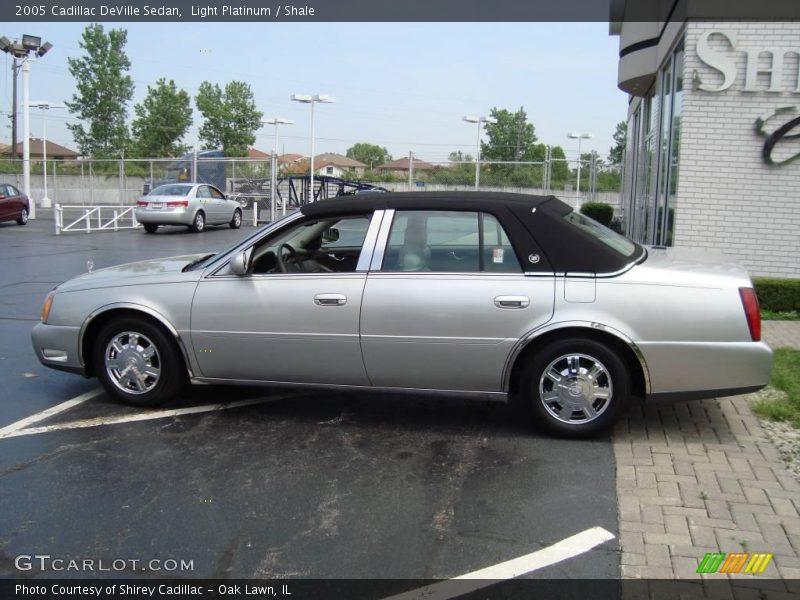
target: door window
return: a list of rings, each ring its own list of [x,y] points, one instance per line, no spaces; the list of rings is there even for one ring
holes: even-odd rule
[[[494,216],[484,213],[448,211],[398,211],[393,221],[381,271],[394,272],[521,272],[521,267],[508,237],[498,220]]]
[[[213,187],[208,187],[208,189],[212,197],[218,199],[225,199],[225,196],[220,191]]]
[[[208,186],[200,186],[197,191],[196,197],[201,198],[210,198],[211,196]]]
[[[268,237],[254,245],[251,262],[251,271],[257,274],[280,273],[314,273],[355,272],[371,220],[371,214],[299,222]]]

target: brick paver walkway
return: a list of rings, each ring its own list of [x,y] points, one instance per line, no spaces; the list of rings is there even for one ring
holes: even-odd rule
[[[750,410],[747,397],[738,396],[731,398],[669,404],[634,405],[616,427],[614,439],[617,470],[622,576],[637,578],[750,578],[754,575],[696,575],[699,562],[707,552],[767,552],[775,555],[763,576],[800,580],[800,482],[784,466],[775,448]],[[774,346],[800,347],[800,322],[773,322],[764,322],[764,338]],[[776,591],[799,592],[796,582],[775,581]]]
[[[784,347],[800,349],[800,321],[762,321],[762,337],[774,348]]]

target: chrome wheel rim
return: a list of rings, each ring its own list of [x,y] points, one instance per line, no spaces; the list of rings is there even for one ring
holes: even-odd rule
[[[610,404],[613,392],[612,380],[607,368],[597,359],[586,354],[570,353],[561,356],[552,361],[545,369],[539,381],[539,397],[544,407],[551,416],[560,422],[572,425],[591,422],[604,413]]]
[[[204,219],[202,214],[198,213],[195,218],[195,228],[199,231],[203,229],[204,227]]]
[[[152,390],[157,384],[160,378],[161,368],[160,356],[154,343],[147,337],[141,333],[130,331],[125,331],[114,336],[106,347],[104,358],[105,367],[111,381],[121,390],[129,394],[144,394]]]
[[[27,223],[28,219],[28,211],[24,208],[21,212],[20,219],[22,223]]]
[[[241,213],[237,210],[234,215],[234,225],[238,228],[241,224]]]

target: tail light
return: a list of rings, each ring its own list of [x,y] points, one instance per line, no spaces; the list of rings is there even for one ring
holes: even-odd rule
[[[178,201],[170,201],[166,203],[167,208],[168,207],[188,207],[189,202],[187,201],[189,200],[182,200]]]
[[[145,200],[140,200],[135,204],[139,207],[146,207],[148,204],[149,203]]]
[[[761,320],[759,303],[755,292],[753,288],[744,288],[739,288],[740,295],[752,341],[761,341]]]

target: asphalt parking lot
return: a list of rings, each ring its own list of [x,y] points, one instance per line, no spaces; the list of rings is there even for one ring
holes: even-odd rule
[[[54,236],[52,220],[43,218],[20,227],[11,222],[0,226],[0,479],[0,577],[47,577],[38,567],[22,572],[14,562],[18,555],[46,554],[66,559],[191,560],[193,568],[168,574],[180,577],[227,578],[352,578],[447,579],[538,551],[596,526],[618,536],[615,464],[610,438],[582,441],[555,440],[531,429],[524,408],[430,397],[293,391],[258,388],[193,387],[169,407],[151,411],[120,406],[100,391],[98,382],[41,367],[28,337],[49,288],[86,270],[90,260],[96,269],[134,260],[222,249],[252,232],[252,226],[235,231],[225,227],[194,235],[181,228],[162,228],[155,236],[133,231]],[[588,551],[526,574],[534,578],[611,578],[619,576],[618,543],[615,538]],[[133,566],[118,574],[127,577],[150,576]],[[60,576],[84,577],[92,573],[61,572]]]

